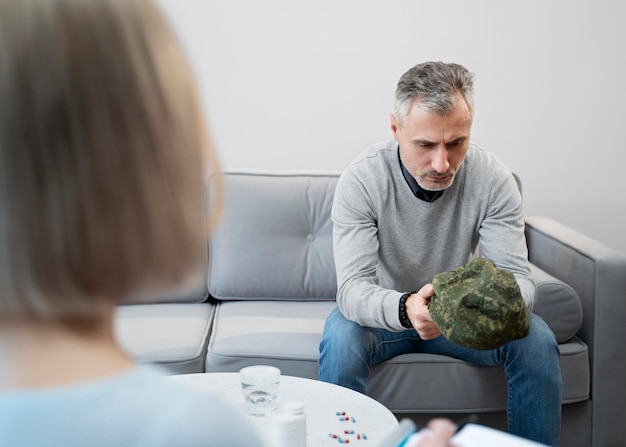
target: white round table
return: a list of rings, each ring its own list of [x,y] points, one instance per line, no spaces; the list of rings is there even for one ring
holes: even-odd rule
[[[336,446],[348,440],[350,445],[358,447],[377,447],[398,424],[396,417],[383,405],[369,397],[349,389],[320,381],[283,375],[280,380],[280,388],[278,400],[278,407],[289,401],[299,401],[304,404],[307,421],[307,447]],[[201,373],[169,376],[168,380],[182,381],[188,385],[207,388],[221,395],[244,413],[246,409],[238,373]],[[272,417],[261,417],[248,416],[271,447]]]

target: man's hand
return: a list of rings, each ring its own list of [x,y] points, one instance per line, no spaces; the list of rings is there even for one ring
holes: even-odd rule
[[[423,340],[428,340],[433,339],[441,335],[441,332],[432,320],[427,306],[434,293],[434,289],[432,284],[426,284],[417,292],[408,297],[406,301],[407,314],[413,326]]]

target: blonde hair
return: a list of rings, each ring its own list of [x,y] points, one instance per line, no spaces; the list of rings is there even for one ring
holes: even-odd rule
[[[206,232],[203,185],[203,172],[207,165],[217,170],[217,161],[209,142],[190,65],[166,18],[152,0],[0,0],[0,213],[0,318],[14,317],[65,321],[95,318],[103,300],[118,301],[143,290],[173,286],[186,278],[205,252]]]

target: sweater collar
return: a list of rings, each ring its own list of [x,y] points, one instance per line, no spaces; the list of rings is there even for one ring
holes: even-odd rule
[[[445,190],[436,191],[432,191],[426,190],[419,185],[415,179],[409,172],[402,161],[400,155],[399,144],[398,147],[398,158],[402,173],[404,178],[414,195],[419,199],[428,202],[433,202],[444,195]]]

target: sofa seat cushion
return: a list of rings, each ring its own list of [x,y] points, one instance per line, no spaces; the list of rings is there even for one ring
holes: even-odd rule
[[[428,412],[433,413],[499,411],[507,410],[507,386],[504,370],[498,367],[480,366],[444,356],[422,353],[401,355],[373,367],[368,382],[368,394],[396,413]],[[563,403],[567,404],[588,400],[590,393],[589,361],[587,345],[575,337],[559,346],[561,353],[559,361],[563,380]]]
[[[554,333],[558,343],[566,341],[573,337],[579,329],[583,320],[583,309],[579,296],[573,288],[531,263],[530,266],[532,275],[537,287],[537,300],[534,307],[533,312],[542,317]]]
[[[269,364],[280,368],[282,374],[308,378],[317,379],[319,370],[318,363],[319,347],[326,318],[336,305],[333,301],[222,301],[217,307],[206,359],[206,372],[222,372],[237,371],[243,367],[255,364]]]
[[[253,364],[268,364],[279,367],[283,374],[318,379],[319,346],[326,318],[336,303],[321,301],[288,302],[282,301],[223,301],[218,304],[206,359],[206,372],[233,372]],[[506,408],[506,380],[502,368],[479,366],[444,356],[428,354],[405,354],[373,367],[368,382],[368,393],[395,412],[498,411]],[[564,386],[563,403],[572,403],[588,399],[590,387],[588,347],[574,336],[568,341],[559,345],[561,352],[560,363]]]
[[[184,303],[122,305],[117,308],[114,327],[116,336],[123,349],[132,357],[140,362],[156,363],[173,373],[192,373],[203,372],[207,345],[215,308],[215,304],[208,303]]]

